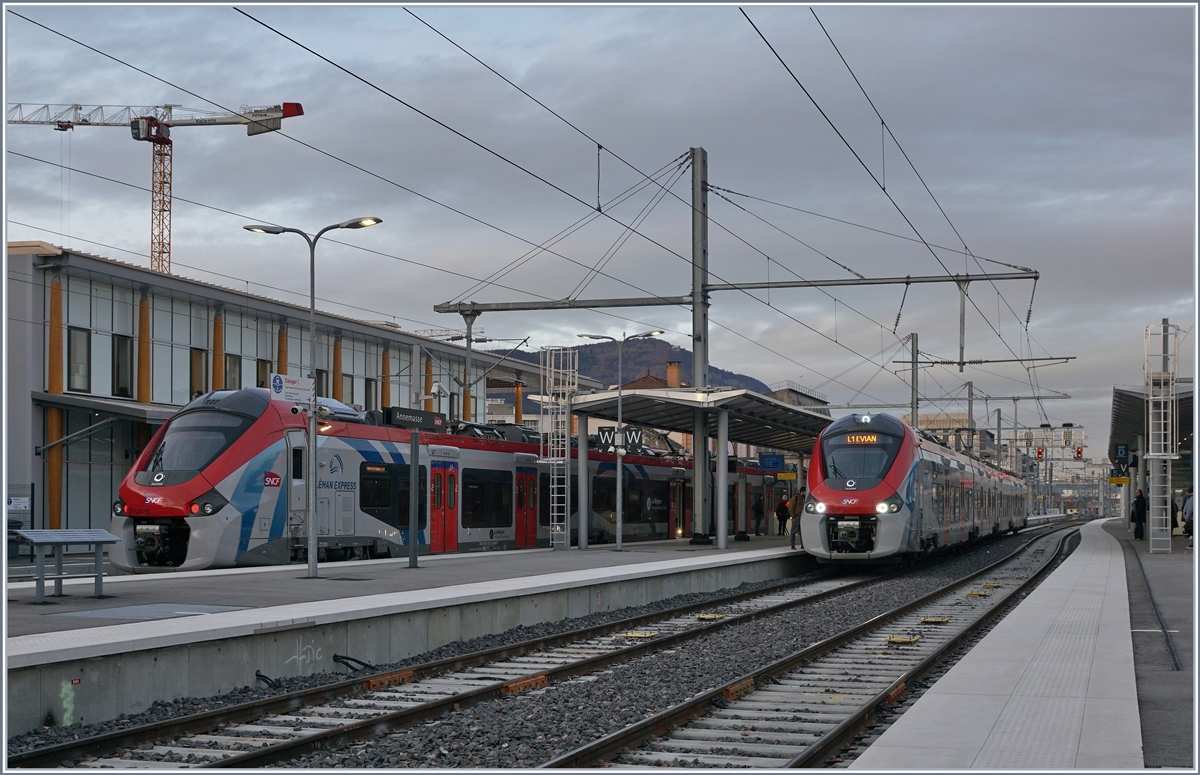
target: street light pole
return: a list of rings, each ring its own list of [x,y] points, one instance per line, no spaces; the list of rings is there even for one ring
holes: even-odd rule
[[[317,490],[318,465],[317,458],[317,426],[315,366],[315,250],[317,241],[327,232],[332,230],[365,228],[383,222],[380,218],[364,217],[321,228],[311,239],[306,232],[295,228],[265,225],[250,225],[242,228],[256,233],[271,234],[293,233],[302,236],[310,248],[310,285],[309,344],[310,378],[313,383],[309,398],[308,415],[308,481],[307,485],[308,517],[307,521],[308,541],[307,558],[308,578],[318,578],[317,559],[318,555]]]
[[[629,336],[623,335],[620,340],[610,336],[598,335],[578,334],[582,338],[613,341],[618,344],[618,399],[617,404],[616,453],[616,551],[623,551],[623,458],[626,452],[623,428],[622,400],[623,396],[622,352],[624,343],[630,339],[657,336],[663,333],[660,329]]]

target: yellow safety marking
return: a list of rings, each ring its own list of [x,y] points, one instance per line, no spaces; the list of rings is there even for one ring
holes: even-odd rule
[[[830,704],[835,704],[839,703],[846,696],[843,694],[833,694],[829,699]]]
[[[984,583],[980,586],[985,589],[993,589],[1000,588],[1003,586],[998,583]]]
[[[726,618],[726,614],[697,614],[695,619],[702,621],[711,621],[720,620]]]
[[[548,685],[548,680],[545,674],[540,674],[534,676],[512,680],[502,685],[501,689],[503,693],[516,693],[546,686]]]
[[[659,633],[657,632],[631,631],[622,634],[622,637],[633,638],[650,638],[657,637]]]
[[[946,616],[945,617],[928,616],[920,618],[920,622],[924,624],[944,624],[949,622],[950,617]]]
[[[364,688],[370,691],[415,680],[415,673],[411,670],[403,670],[390,673],[368,679],[363,683]]]
[[[968,596],[975,597],[990,597],[990,592],[984,591],[972,591],[968,593]]]
[[[920,635],[909,636],[893,635],[888,635],[885,639],[886,642],[892,644],[914,644],[920,641]]]
[[[741,696],[753,690],[755,686],[753,678],[746,678],[727,688],[723,692],[724,699],[735,700]]]

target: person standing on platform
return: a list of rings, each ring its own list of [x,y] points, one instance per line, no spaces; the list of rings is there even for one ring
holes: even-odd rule
[[[1194,516],[1193,493],[1193,488],[1189,487],[1187,493],[1186,501],[1183,507],[1183,512],[1184,532],[1189,538],[1193,537],[1193,520]],[[1190,548],[1193,543],[1189,543]]]
[[[800,524],[803,507],[806,496],[806,486],[802,485],[801,486],[790,502],[789,510],[792,521],[790,529],[790,549],[796,549],[797,536],[800,534]]]
[[[756,536],[762,536],[762,525],[764,513],[763,495],[758,495],[752,506],[752,510],[755,533]]]
[[[778,530],[777,535],[782,536],[786,534],[786,529],[787,521],[790,515],[789,510],[789,503],[786,497],[782,496],[775,508],[775,513],[778,523]]]
[[[1131,520],[1134,525],[1134,540],[1144,540],[1144,529],[1147,513],[1147,501],[1141,489],[1137,488],[1135,492],[1135,497],[1132,505]]]

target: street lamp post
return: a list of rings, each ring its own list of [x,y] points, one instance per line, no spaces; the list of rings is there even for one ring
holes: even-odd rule
[[[314,384],[310,393],[308,411],[308,510],[307,528],[308,532],[308,549],[307,554],[308,578],[317,578],[318,535],[317,514],[317,442],[315,364],[315,249],[317,241],[328,231],[339,229],[355,229],[369,227],[382,222],[381,218],[363,217],[324,227],[311,238],[303,230],[271,225],[247,225],[242,228],[257,233],[276,235],[286,233],[298,234],[304,238],[310,249],[310,316],[309,325],[310,343],[309,347],[310,377]]]
[[[665,332],[659,329],[628,336],[623,335],[620,340],[610,336],[601,335],[579,334],[579,338],[614,341],[618,346],[618,400],[617,404],[616,449],[616,551],[622,551],[623,547],[622,535],[623,531],[623,458],[626,452],[623,428],[622,403],[623,392],[622,353],[623,344],[630,339],[657,336]]]

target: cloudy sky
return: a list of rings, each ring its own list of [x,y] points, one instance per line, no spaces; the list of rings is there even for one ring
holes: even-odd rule
[[[1034,268],[1042,280],[972,285],[966,320],[967,359],[1075,356],[1078,360],[1028,371],[1018,363],[925,369],[919,384],[923,397],[965,396],[964,380],[991,397],[1066,391],[1073,399],[1019,403],[1021,424],[1070,421],[1088,427],[1089,458],[1106,452],[1112,385],[1141,382],[1144,327],[1166,316],[1186,329],[1184,371],[1194,371],[1195,207],[1195,7],[826,7],[756,6],[745,9],[790,72],[736,6],[656,7],[243,7],[112,7],[7,6],[5,17],[6,103],[173,104],[210,111],[300,101],[306,115],[285,121],[283,133],[249,137],[238,127],[177,128],[174,149],[173,271],[182,275],[300,302],[308,297],[306,255],[299,238],[254,236],[239,227],[258,220],[309,230],[359,215],[380,215],[383,226],[342,234],[318,250],[318,293],[332,312],[395,321],[409,329],[462,327],[461,318],[433,312],[435,302],[682,295],[690,288],[690,172],[677,166],[691,146],[707,149],[709,184],[738,194],[710,195],[710,268],[717,283],[803,278],[924,275]],[[951,283],[904,287],[805,289],[713,294],[711,363],[773,383],[788,379],[826,393],[834,403],[908,400],[899,336],[918,331],[922,351],[938,358],[957,358],[959,298]],[[6,127],[5,184],[8,240],[40,239],[148,266],[150,150],[117,127],[54,132],[47,126]],[[530,346],[575,344],[578,332],[614,334],[662,326],[673,343],[689,347],[690,311],[668,307],[631,310],[486,314],[476,325],[494,338],[530,337]]]

